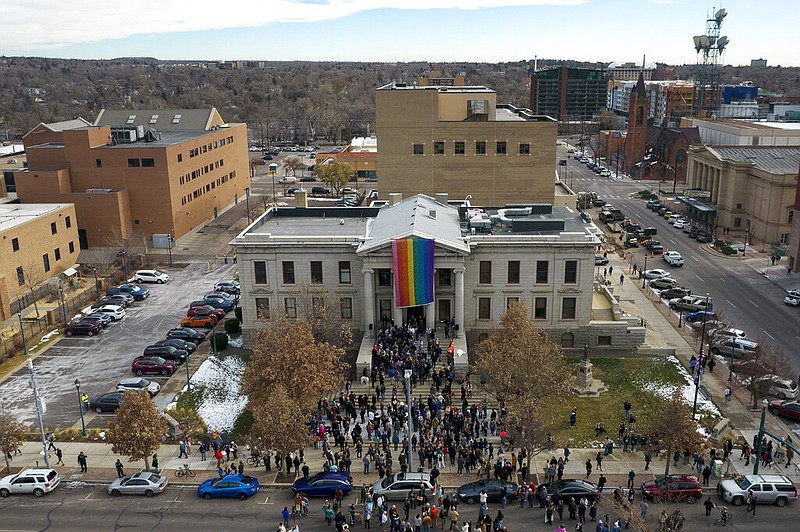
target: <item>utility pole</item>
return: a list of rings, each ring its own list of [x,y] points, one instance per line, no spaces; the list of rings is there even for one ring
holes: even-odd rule
[[[29,384],[33,391],[35,403],[43,450],[43,455],[46,467],[50,468],[47,442],[45,434],[42,416],[46,411],[46,405],[44,400],[39,397],[32,360],[28,358],[27,363],[30,376]]]
[[[407,437],[407,455],[408,472],[413,472],[412,461],[413,456],[411,443],[413,430],[413,425],[411,405],[411,383],[412,369],[406,369],[404,374],[406,385],[407,410],[408,416],[408,423],[409,431]]]

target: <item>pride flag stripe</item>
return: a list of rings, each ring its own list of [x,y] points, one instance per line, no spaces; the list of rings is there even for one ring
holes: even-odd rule
[[[407,307],[430,304],[434,299],[434,288],[433,284],[434,270],[434,240],[428,239],[409,239],[392,240],[392,248],[395,277],[395,298],[397,307]]]

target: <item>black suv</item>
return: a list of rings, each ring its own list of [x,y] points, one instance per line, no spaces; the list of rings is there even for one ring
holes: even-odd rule
[[[168,345],[151,345],[144,349],[143,355],[147,357],[154,357],[154,356],[163,358],[167,360],[172,360],[178,364],[185,362],[188,355],[186,350],[176,348],[176,347]]]

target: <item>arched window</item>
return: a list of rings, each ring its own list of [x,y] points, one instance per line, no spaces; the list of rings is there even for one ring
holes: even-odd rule
[[[569,332],[562,334],[561,339],[561,347],[570,348],[574,347],[574,334]]]
[[[644,116],[644,111],[643,106],[638,106],[636,110],[635,124],[639,125],[643,124]]]

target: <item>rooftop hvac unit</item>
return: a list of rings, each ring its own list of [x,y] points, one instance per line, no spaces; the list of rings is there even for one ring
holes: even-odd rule
[[[136,142],[137,138],[137,126],[116,126],[111,128],[111,133],[113,144],[127,144]]]

